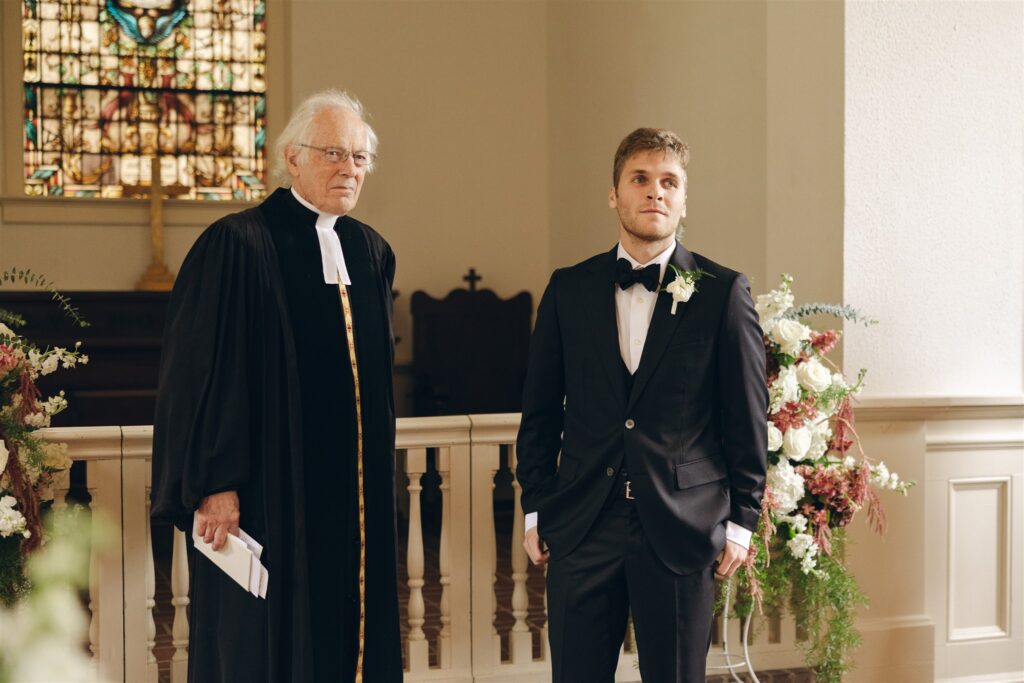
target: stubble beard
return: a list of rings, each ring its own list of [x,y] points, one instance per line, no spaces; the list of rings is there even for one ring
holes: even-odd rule
[[[620,224],[625,231],[636,240],[647,243],[654,243],[663,241],[670,237],[674,237],[676,233],[675,229],[667,228],[663,234],[656,230],[645,232],[638,227],[635,221],[629,220],[619,212]]]

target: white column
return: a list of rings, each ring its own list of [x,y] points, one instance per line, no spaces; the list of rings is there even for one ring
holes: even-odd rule
[[[512,612],[515,620],[510,636],[510,658],[513,664],[527,663],[532,661],[532,635],[526,620],[528,615],[529,599],[527,588],[527,578],[528,558],[523,547],[524,531],[524,517],[520,501],[521,487],[515,475],[516,467],[515,445],[509,445],[509,466],[512,476],[514,507],[511,547],[511,558],[513,586],[512,601]]]
[[[189,604],[189,574],[186,538],[183,532],[175,528],[172,555],[171,577],[172,603],[174,610],[174,617],[172,629],[172,644],[174,648],[171,664],[171,683],[186,683],[187,675],[189,636],[189,627],[186,608]]]
[[[408,660],[410,673],[425,671],[429,669],[429,647],[422,628],[425,621],[425,607],[422,593],[424,566],[420,496],[422,490],[421,479],[426,470],[426,448],[407,449],[406,465],[409,482],[409,524],[407,558],[408,583],[410,591],[408,606],[408,618],[410,630],[408,637]]]

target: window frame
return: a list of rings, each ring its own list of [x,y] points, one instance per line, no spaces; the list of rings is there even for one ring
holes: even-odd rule
[[[24,194],[23,142],[23,106],[22,1],[0,3],[0,92],[4,94],[0,106],[0,224],[30,225],[35,224],[100,225],[147,225],[149,221],[149,200],[145,198],[30,197]],[[287,86],[289,61],[287,36],[290,22],[290,0],[266,0],[267,28],[267,150],[268,171],[273,167],[274,142],[286,123],[290,110],[290,90]],[[258,204],[259,201],[233,200],[170,200],[164,203],[164,225],[205,226],[227,214]],[[268,176],[268,193],[275,187]]]

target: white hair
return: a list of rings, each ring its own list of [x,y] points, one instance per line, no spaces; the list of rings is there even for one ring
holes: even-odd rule
[[[325,110],[342,109],[350,111],[359,117],[366,127],[369,151],[376,153],[378,138],[366,119],[367,115],[359,100],[345,91],[336,89],[328,89],[309,96],[298,106],[275,144],[275,157],[273,165],[273,177],[284,186],[291,185],[292,179],[285,157],[287,150],[290,146],[308,144],[313,120],[318,113]],[[307,152],[306,148],[300,148],[298,163],[304,162]],[[373,171],[372,163],[367,171]]]

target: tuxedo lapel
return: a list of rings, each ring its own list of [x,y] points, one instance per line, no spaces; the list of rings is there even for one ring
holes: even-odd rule
[[[678,302],[675,314],[671,314],[672,304],[672,296],[665,292],[659,292],[638,368],[635,374],[633,385],[627,404],[626,412],[630,411],[641,394],[661,359],[676,327],[685,315],[688,303]],[[669,262],[682,270],[695,270],[697,266],[692,254],[678,243]],[[675,274],[671,267],[667,267],[661,288],[674,280]]]
[[[591,280],[586,287],[584,309],[588,312],[589,324],[599,363],[603,368],[611,385],[613,394],[620,405],[625,405],[627,396],[622,371],[622,362],[619,348],[615,304],[615,296],[613,276],[616,248],[595,262],[590,273]]]

